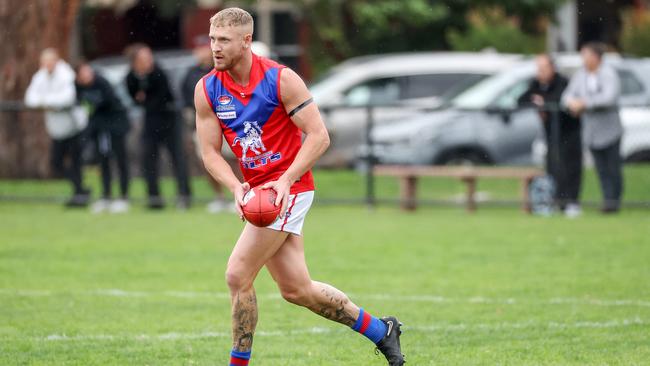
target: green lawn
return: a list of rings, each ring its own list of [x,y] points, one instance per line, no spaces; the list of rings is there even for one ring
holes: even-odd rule
[[[321,201],[361,201],[365,199],[366,179],[365,175],[350,171],[339,171],[321,170],[315,172],[318,193],[316,199]],[[69,185],[62,181],[49,181],[45,184],[38,180],[0,180],[0,198],[7,197],[53,198],[62,199],[70,193]],[[650,164],[628,165],[624,169],[625,178],[624,201],[630,203],[643,202],[650,205]],[[425,200],[453,200],[464,197],[465,186],[456,179],[434,178],[422,178],[419,184],[419,197]],[[520,182],[515,180],[482,179],[478,181],[478,190],[483,198],[489,201],[514,201],[519,199],[520,189]],[[600,191],[594,170],[589,169],[585,171],[581,198],[585,201],[598,204],[601,199]],[[397,200],[399,188],[397,180],[391,177],[376,177],[376,190],[378,200]],[[193,178],[192,186],[196,197],[203,201],[211,199],[211,190],[206,181],[200,177]],[[97,196],[100,190],[99,170],[88,168],[86,172],[86,182]],[[132,197],[141,199],[144,195],[145,187],[143,181],[137,178],[132,185]],[[164,179],[162,185],[163,194],[173,200],[175,189],[172,179]],[[114,192],[118,192],[116,186]]]
[[[410,365],[648,365],[650,350],[650,210],[627,209],[617,216],[602,216],[589,209],[578,219],[526,217],[516,208],[487,207],[468,215],[459,207],[426,208],[407,215],[388,205],[371,212],[361,206],[315,205],[306,222],[307,257],[313,278],[329,282],[350,294],[353,300],[375,315],[396,314],[405,324],[402,344]],[[56,204],[7,202],[0,202],[0,365],[226,365],[229,348],[229,301],[223,277],[226,260],[242,226],[233,214],[207,215],[200,206],[185,213],[173,210],[151,213],[137,206],[127,215],[92,215],[84,211],[65,210]],[[256,284],[261,312],[251,365],[385,365],[368,341],[349,330],[281,301],[269,275],[263,270]],[[354,198],[362,192],[363,184],[355,174],[320,172],[317,178],[322,196],[336,198],[336,194]],[[56,182],[0,182],[0,194],[56,196],[67,193],[66,185]],[[647,200],[648,175],[627,169],[629,191]],[[455,182],[428,182],[427,196],[454,194]],[[380,181],[380,194],[388,198],[397,191],[393,181]],[[209,198],[207,186],[195,181],[198,196]],[[509,192],[494,181],[495,196]],[[141,195],[139,183],[134,188],[134,195]],[[173,192],[173,185],[166,184],[167,193]]]

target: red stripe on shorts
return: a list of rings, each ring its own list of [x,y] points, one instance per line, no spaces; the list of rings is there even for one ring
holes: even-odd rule
[[[285,226],[287,223],[292,210],[295,204],[298,194],[295,194],[291,204],[289,208],[285,214],[285,219],[281,227],[280,231],[283,231]]]

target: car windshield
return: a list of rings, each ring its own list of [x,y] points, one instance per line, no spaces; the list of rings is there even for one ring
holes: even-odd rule
[[[439,97],[441,101],[451,101],[460,94],[467,90],[481,81],[485,79],[491,75],[485,74],[468,74],[467,77],[457,84],[452,86],[443,93]]]
[[[502,91],[512,85],[526,70],[520,68],[519,72],[514,72],[510,71],[501,73],[486,79],[473,86],[461,93],[451,100],[450,105],[460,109],[486,109]]]
[[[321,76],[314,82],[309,86],[309,90],[312,94],[317,100],[331,91],[339,88],[339,85],[346,84],[346,79],[351,76],[346,69],[339,69],[335,68],[327,72]]]

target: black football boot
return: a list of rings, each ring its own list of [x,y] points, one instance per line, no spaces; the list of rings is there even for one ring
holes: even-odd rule
[[[400,339],[402,323],[394,316],[390,316],[379,319],[386,324],[387,330],[386,335],[377,344],[377,350],[381,352],[386,357],[389,366],[401,366],[405,364],[404,357],[401,351]]]

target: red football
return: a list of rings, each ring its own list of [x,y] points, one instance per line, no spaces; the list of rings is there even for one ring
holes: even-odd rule
[[[244,206],[242,206],[244,215],[247,221],[256,226],[261,227],[266,227],[273,223],[277,218],[280,213],[281,205],[275,206],[275,201],[278,194],[272,189],[262,189],[259,187],[255,187],[248,192],[247,192],[243,199]]]

